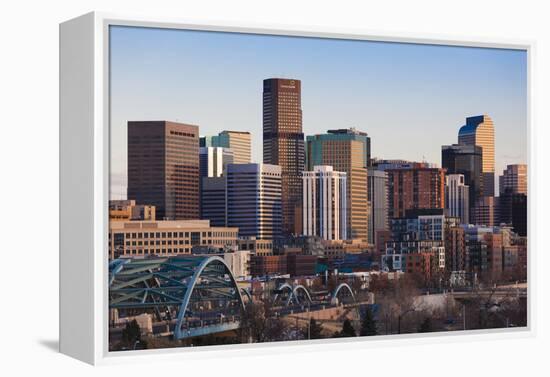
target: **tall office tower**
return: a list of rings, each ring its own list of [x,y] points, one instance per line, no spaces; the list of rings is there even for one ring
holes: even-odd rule
[[[499,176],[499,194],[502,195],[507,192],[512,193],[516,193],[523,194],[527,195],[527,164],[513,164],[507,166],[505,170],[503,170],[503,174]]]
[[[469,205],[470,211],[473,209],[478,199],[482,197],[483,189],[482,158],[482,150],[480,146],[468,145],[452,144],[454,145],[442,146],[442,166],[446,171],[447,174],[462,174],[464,177],[464,184],[469,187]]]
[[[522,193],[515,193],[511,191],[507,191],[498,196],[498,208],[499,224],[504,223],[510,225],[516,233],[522,236],[527,236],[527,195]]]
[[[263,163],[281,166],[282,190],[283,230],[284,235],[300,233],[301,222],[297,221],[296,211],[300,211],[302,204],[302,172],[304,168],[304,137],[302,129],[301,84],[300,80],[271,78],[263,81]]]
[[[136,200],[137,204],[147,204],[156,206],[156,218],[160,220],[199,219],[199,164],[198,157],[199,151],[198,126],[164,121],[129,121],[128,129],[128,199]]]
[[[282,220],[281,167],[267,164],[230,164],[227,168],[227,222],[232,227],[239,227],[239,237],[255,237],[259,239],[265,239],[274,240],[280,238],[282,233]]]
[[[392,169],[385,170],[388,174],[389,206],[389,216],[392,218],[399,218],[405,216],[406,211],[412,209],[444,209],[444,198],[445,170],[440,168],[430,167],[431,165],[423,163],[416,163],[411,167]]]
[[[201,214],[201,219],[210,220],[211,226],[226,226],[227,222],[226,215],[226,179],[225,175],[220,177],[201,177],[201,200],[200,204]]]
[[[347,197],[348,201],[347,210],[348,219],[347,223],[348,239],[360,239],[368,241],[368,220],[369,212],[367,168],[369,151],[367,134],[353,129],[343,130],[331,130],[326,134],[307,136],[307,169],[312,170],[315,165],[326,165],[331,166],[337,171],[345,172],[347,176]]]
[[[482,153],[483,196],[494,196],[495,176],[495,137],[493,121],[488,115],[480,115],[466,118],[466,124],[460,128],[458,136],[458,144],[475,145],[481,147]]]
[[[470,222],[475,225],[486,226],[490,227],[499,225],[500,214],[499,213],[500,210],[498,197],[481,197],[476,203],[471,213],[471,217]]]
[[[460,224],[469,224],[469,187],[465,183],[464,175],[460,174],[451,174],[446,176],[445,193],[445,207],[447,210],[447,215],[460,218]]]
[[[347,220],[346,211],[347,201],[346,197],[347,191],[347,182],[346,173],[334,171],[332,166],[315,166],[313,171],[303,171],[303,234],[307,236],[318,236],[326,240],[339,240],[346,239],[347,235]]]
[[[370,200],[370,207],[368,225],[369,223],[369,231],[368,235],[369,243],[374,244],[376,240],[375,238],[376,232],[387,230],[389,229],[388,218],[388,178],[386,172],[377,170],[369,169],[368,172],[368,197]]]
[[[200,138],[200,147],[219,147],[233,149],[234,157],[234,163],[240,164],[243,163],[251,163],[251,136],[250,132],[240,131],[229,131],[225,130],[217,135],[211,136],[204,136]]]
[[[227,165],[234,162],[234,153],[232,149],[219,147],[199,147],[200,177],[221,177]]]

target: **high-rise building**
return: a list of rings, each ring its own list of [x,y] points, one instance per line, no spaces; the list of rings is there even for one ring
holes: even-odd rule
[[[225,175],[220,177],[201,177],[201,219],[209,220],[213,226],[227,226],[226,211],[226,179]]]
[[[375,238],[376,232],[390,229],[389,228],[388,219],[388,180],[387,173],[379,170],[369,169],[368,172],[368,196],[370,204],[369,218],[368,221],[369,226],[368,241],[371,244],[375,244]]]
[[[198,126],[164,121],[129,121],[128,129],[128,199],[135,200],[137,204],[155,205],[157,219],[199,219],[199,163],[198,159],[199,151]]]
[[[502,195],[505,193],[516,193],[523,194],[527,195],[527,164],[513,164],[507,166],[502,175],[499,176],[499,194]]]
[[[388,177],[389,203],[389,216],[392,218],[397,218],[405,216],[405,211],[413,209],[443,209],[445,196],[444,194],[445,178],[445,173],[444,169],[429,166],[423,163],[416,163],[412,167],[396,168],[386,170]]]
[[[468,145],[452,144],[454,145],[442,146],[442,168],[446,169],[446,174],[460,174],[464,176],[464,184],[469,187],[469,207],[471,212],[476,202],[482,196],[483,190],[482,157],[482,151],[481,147],[473,145]]]
[[[481,147],[482,153],[483,196],[494,196],[495,186],[495,138],[494,125],[492,119],[486,115],[480,115],[466,118],[466,124],[460,128],[458,136],[458,144],[475,145]]]
[[[522,236],[527,236],[527,195],[522,193],[515,193],[510,191],[506,191],[499,196],[498,201],[498,209],[499,223],[504,223],[512,227],[513,231]]]
[[[263,81],[263,162],[266,164],[279,165],[281,169],[282,189],[283,231],[285,235],[300,233],[301,222],[297,220],[296,211],[301,209],[302,191],[302,172],[304,168],[304,137],[302,128],[301,81],[292,79],[271,78]]]
[[[367,241],[369,229],[368,224],[369,211],[367,166],[369,155],[369,142],[367,134],[352,128],[344,130],[329,130],[327,134],[320,134],[307,137],[307,169],[312,170],[315,165],[325,165],[332,166],[336,171],[345,172],[347,176],[347,214],[348,218],[347,223],[348,239],[361,239]]]
[[[234,155],[234,163],[238,164],[251,163],[251,136],[250,132],[240,131],[231,131],[225,130],[217,135],[211,136],[205,136],[200,138],[200,147],[217,147],[228,148],[232,150]]]
[[[199,147],[200,174],[200,213],[201,219],[209,219],[214,226],[225,226],[227,222],[226,215],[226,183],[225,174],[228,164],[233,163],[234,158],[234,154],[232,149],[220,147]]]
[[[326,240],[337,240],[346,239],[347,235],[347,217],[346,213],[347,199],[346,197],[347,193],[346,173],[334,171],[332,166],[315,166],[313,171],[303,171],[303,233],[307,236],[318,236]]]
[[[281,182],[281,168],[275,165],[261,164],[228,164],[227,169],[227,225],[233,227],[239,227],[239,237],[255,237],[259,239],[266,239],[275,240],[280,238],[282,233]]]
[[[492,197],[483,196],[476,202],[471,214],[470,222],[475,225],[484,226],[490,227],[499,225],[499,221],[500,217],[499,212],[499,198],[491,196]]]
[[[451,174],[446,176],[445,195],[445,207],[447,210],[449,216],[458,217],[461,224],[469,224],[469,187],[465,183],[465,179],[463,174]]]
[[[200,174],[201,177],[221,177],[227,165],[234,162],[234,153],[232,149],[220,147],[200,147],[199,150]]]

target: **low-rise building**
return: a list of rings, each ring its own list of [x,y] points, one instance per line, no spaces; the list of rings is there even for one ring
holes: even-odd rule
[[[250,261],[251,255],[250,251],[246,250],[237,250],[237,251],[226,253],[223,256],[224,260],[229,267],[233,274],[236,279],[247,279],[250,275]]]
[[[156,218],[156,210],[154,205],[137,205],[135,200],[109,200],[109,221],[136,221],[143,220],[154,221]]]
[[[503,265],[503,241],[505,237],[501,228],[497,227],[488,227],[469,225],[463,225],[465,233],[467,260],[467,271],[475,274],[482,279],[487,280],[498,280],[501,276]]]
[[[244,238],[240,238],[237,240],[238,250],[245,250],[249,251],[252,255],[265,256],[269,255],[273,255],[273,241],[266,239],[257,239],[254,237],[248,237]]]
[[[191,253],[194,246],[205,246],[213,248],[218,248],[222,251],[226,248],[237,247],[238,227],[211,227],[209,220],[171,220],[169,221],[115,221],[109,223],[109,258],[145,256],[150,255],[171,256]]]
[[[287,255],[266,255],[262,256],[258,255],[251,255],[250,262],[250,271],[252,276],[281,275],[287,274]]]

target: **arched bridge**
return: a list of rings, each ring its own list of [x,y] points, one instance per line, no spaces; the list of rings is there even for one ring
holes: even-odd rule
[[[292,304],[296,304],[297,305],[306,302],[312,303],[313,301],[309,292],[304,286],[300,284],[293,286],[287,283],[283,283],[278,289],[272,301],[277,304],[281,302],[281,297],[284,301],[284,305],[288,306]]]
[[[301,305],[306,303],[310,304],[314,303],[312,296],[306,287],[300,284],[294,285],[288,283],[284,283],[278,287],[272,301],[277,305],[289,306],[294,305]],[[352,289],[347,283],[341,283],[333,289],[329,297],[327,304],[333,305],[348,304],[355,303],[356,299]],[[324,302],[316,302],[321,304]]]
[[[135,259],[117,259],[109,264],[109,309],[118,309],[119,315],[131,316],[136,314],[147,313],[154,315],[157,320],[167,322],[176,339],[186,338],[237,329],[244,306],[241,293],[230,270],[222,258],[215,256],[201,257],[187,256],[178,257]]]
[[[334,290],[331,295],[331,305],[345,304],[356,301],[353,291],[350,286],[346,283],[340,283]]]

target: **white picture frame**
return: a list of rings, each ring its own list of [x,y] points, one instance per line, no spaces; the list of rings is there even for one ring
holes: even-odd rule
[[[494,48],[508,48],[526,50],[528,66],[528,104],[527,108],[529,171],[529,195],[528,220],[534,221],[536,177],[531,173],[535,170],[532,115],[532,64],[535,45],[533,41],[467,39],[409,34],[366,33],[362,30],[320,29],[305,26],[296,28],[273,25],[242,25],[227,23],[210,24],[185,20],[137,17],[93,12],[65,22],[60,27],[60,352],[91,364],[127,362],[136,357],[157,360],[162,359],[226,357],[238,352],[257,354],[276,352],[284,353],[298,350],[316,350],[324,347],[343,349],[347,347],[391,345],[395,342],[410,342],[419,343],[475,340],[481,338],[501,338],[534,336],[536,328],[533,297],[536,259],[530,243],[528,247],[528,328],[469,331],[465,333],[437,333],[426,335],[379,336],[372,339],[365,338],[239,345],[122,352],[108,352],[107,267],[108,201],[109,193],[109,26],[116,25],[245,33],[413,43]],[[533,227],[529,227],[529,239],[533,239],[531,234]]]

